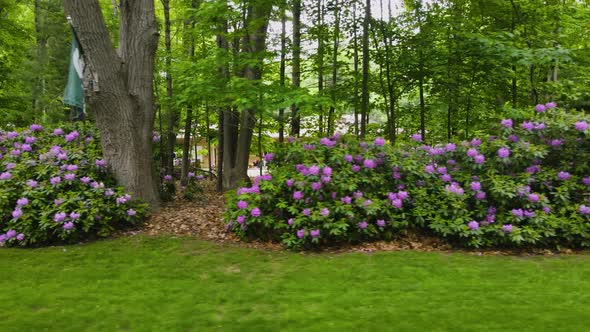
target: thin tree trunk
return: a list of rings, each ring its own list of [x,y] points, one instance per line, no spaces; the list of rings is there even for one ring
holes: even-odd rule
[[[324,80],[323,74],[324,68],[324,52],[323,33],[324,29],[323,22],[323,0],[317,0],[318,19],[317,22],[318,35],[317,36],[318,48],[317,52],[318,88],[318,95],[320,98],[323,96]],[[320,103],[319,110],[319,118],[318,127],[320,136],[323,135],[324,130],[323,123],[323,108]]]
[[[33,91],[33,113],[36,120],[41,118],[43,116],[44,110],[43,104],[41,100],[43,95],[45,94],[45,77],[44,73],[47,54],[47,38],[43,26],[43,15],[41,7],[41,0],[35,0],[34,5],[34,20],[35,26],[36,48],[36,63],[38,74]]]
[[[178,121],[178,115],[176,111],[172,106],[172,92],[173,94],[172,86],[171,63],[171,33],[170,29],[171,25],[170,18],[170,0],[161,0],[164,12],[165,38],[165,55],[166,91],[166,103],[168,114],[168,131],[167,135],[168,149],[167,153],[169,154],[168,162],[166,166],[166,170],[167,174],[172,174],[174,169],[176,137],[175,127]]]
[[[279,79],[281,88],[284,88],[285,84],[286,74],[285,76],[286,68],[286,21],[285,8],[283,8],[281,12],[281,39],[280,62],[280,77]],[[279,142],[283,144],[284,138],[284,107],[279,110],[278,123],[279,121]]]
[[[371,17],[371,0],[366,0],[365,11],[365,18],[363,24],[363,46],[362,44],[363,51],[363,55],[362,70],[363,74],[362,81],[362,89],[361,112],[361,122],[360,137],[364,138],[366,134],[366,128],[368,123],[369,101],[369,92],[368,88],[369,72],[369,25]]]
[[[354,94],[353,98],[354,104],[354,133],[358,138],[359,132],[359,121],[358,117],[359,113],[359,79],[358,81],[359,73],[359,63],[358,40],[357,31],[356,6],[356,2],[353,2],[353,55],[354,77]]]
[[[189,104],[187,107],[187,112],[186,116],[184,132],[183,149],[182,159],[181,178],[181,185],[186,186],[188,183],[188,173],[190,166],[190,154],[191,134],[193,111],[193,107]],[[195,52],[195,46],[194,39],[192,36],[192,30],[187,33],[185,31],[185,38],[189,39],[188,55],[191,60],[194,58]],[[190,28],[194,27],[194,18],[190,18],[185,24],[185,28]],[[192,0],[191,5],[192,9],[198,9],[198,4],[197,0]]]
[[[293,0],[293,43],[292,76],[292,86],[296,89],[300,87],[301,67],[300,61],[301,47],[301,0]],[[298,105],[294,104],[291,107],[291,126],[290,135],[299,137],[300,133],[301,120],[300,118]]]
[[[334,14],[335,18],[334,29],[333,57],[332,66],[332,81],[331,94],[332,104],[329,111],[327,122],[327,134],[331,136],[334,132],[334,117],[336,102],[337,81],[338,65],[338,52],[340,29],[340,4],[338,0],[336,0],[334,6]]]

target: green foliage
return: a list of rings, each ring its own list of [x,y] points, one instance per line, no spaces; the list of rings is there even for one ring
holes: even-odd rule
[[[324,138],[317,142],[295,141],[278,147],[275,155],[266,155],[271,160],[271,173],[257,178],[252,187],[239,189],[228,196],[227,226],[243,238],[258,238],[279,241],[287,247],[307,247],[387,239],[409,230],[432,232],[461,246],[481,247],[500,246],[590,246],[590,212],[588,192],[590,185],[590,146],[588,125],[590,118],[581,113],[564,111],[548,104],[537,107],[544,112],[536,113],[532,120],[519,122],[505,119],[497,129],[497,135],[454,144],[428,146],[418,142],[402,143],[397,146],[385,145],[383,139],[377,138],[373,143],[359,142],[347,136]]]
[[[39,245],[60,242],[73,242],[96,236],[107,236],[117,228],[138,224],[147,213],[147,205],[132,198],[123,191],[105,167],[102,159],[98,133],[94,126],[78,123],[74,125],[65,125],[54,130],[35,125],[19,131],[0,131],[0,214],[1,243],[8,246],[19,245]]]

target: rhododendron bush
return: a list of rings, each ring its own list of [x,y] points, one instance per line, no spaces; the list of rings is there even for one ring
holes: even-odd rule
[[[360,142],[350,137],[337,135],[316,141],[294,140],[278,147],[276,152],[265,157],[270,163],[271,173],[255,179],[251,186],[242,188],[230,194],[226,213],[227,227],[243,238],[257,238],[280,241],[287,247],[306,247],[391,238],[411,230],[440,236],[460,246],[590,246],[590,150],[588,117],[581,113],[569,112],[556,108],[554,103],[536,106],[532,120],[503,119],[493,126],[494,135],[462,142],[428,145],[417,134],[393,147],[380,137],[368,142]]]
[[[53,243],[57,241],[68,242],[75,241],[96,235],[105,236],[109,234],[118,226],[130,225],[139,222],[145,214],[147,205],[135,200],[120,187],[116,185],[115,181],[106,168],[106,162],[101,158],[100,145],[96,129],[82,124],[70,125],[60,128],[50,129],[34,124],[27,129],[10,131],[0,130],[0,245],[24,245]]]

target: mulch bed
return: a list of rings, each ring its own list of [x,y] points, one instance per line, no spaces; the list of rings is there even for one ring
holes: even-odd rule
[[[256,242],[244,242],[225,229],[225,223],[223,219],[223,213],[225,201],[224,195],[215,191],[215,184],[212,180],[203,182],[204,192],[198,201],[187,201],[180,199],[164,204],[161,209],[151,215],[141,229],[124,233],[124,235],[146,234],[154,236],[163,235],[170,235],[188,237],[194,237],[205,240],[267,250],[283,250],[282,246],[276,243]],[[514,255],[519,256],[569,254],[584,252],[588,253],[588,249],[583,251],[566,249],[559,251],[554,251],[546,249],[488,249],[484,250],[476,249],[469,250],[465,249],[457,249],[439,239],[416,234],[409,234],[401,238],[390,241],[382,241],[325,248],[305,253],[339,253],[356,252],[371,253],[381,251],[394,251],[411,250],[429,252],[462,252],[480,256],[485,255]]]

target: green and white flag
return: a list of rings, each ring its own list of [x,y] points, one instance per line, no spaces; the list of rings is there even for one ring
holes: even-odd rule
[[[73,30],[73,35],[70,56],[70,64],[67,84],[65,88],[63,101],[65,105],[69,105],[80,110],[84,110],[84,90],[82,81],[84,68],[83,53],[75,33]]]

